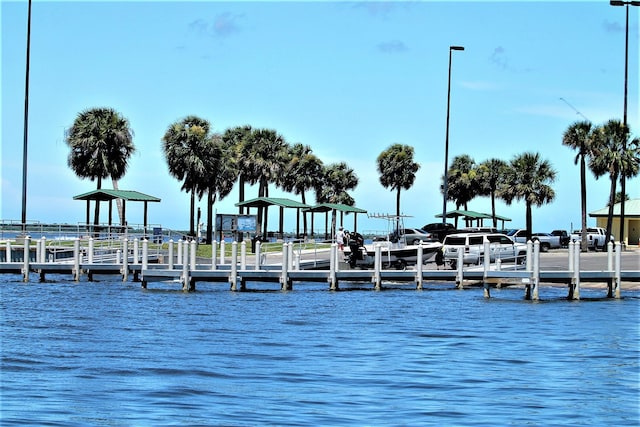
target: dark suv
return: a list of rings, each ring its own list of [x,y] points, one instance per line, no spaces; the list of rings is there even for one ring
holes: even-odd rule
[[[458,232],[458,231],[452,224],[439,222],[440,223],[431,223],[424,226],[421,228],[430,234],[434,237],[438,239],[441,243],[447,235],[452,234]]]

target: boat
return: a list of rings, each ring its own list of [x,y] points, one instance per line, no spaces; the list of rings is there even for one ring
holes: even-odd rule
[[[372,217],[388,220],[390,227],[390,232],[386,234],[384,239],[365,244],[363,236],[359,233],[349,233],[348,242],[343,251],[345,268],[373,268],[375,261],[376,247],[380,247],[382,268],[394,268],[402,270],[409,266],[418,264],[418,250],[422,247],[422,263],[425,264],[435,258],[442,247],[441,243],[436,240],[429,242],[421,242],[417,244],[408,244],[405,239],[403,221],[404,216],[386,215],[377,214]]]

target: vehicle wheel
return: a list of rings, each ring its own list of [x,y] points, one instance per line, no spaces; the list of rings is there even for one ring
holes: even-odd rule
[[[548,252],[550,248],[550,245],[547,243],[541,243],[540,246],[540,250],[543,252]]]
[[[524,265],[526,262],[526,253],[524,252],[522,252],[518,254],[517,263],[521,265]]]
[[[457,267],[457,262],[456,260],[452,260],[448,263],[450,264],[450,268],[455,270]]]
[[[403,259],[398,259],[395,264],[395,268],[398,270],[406,270],[407,264],[405,260]]]
[[[414,245],[419,245],[421,241],[420,239],[413,239],[415,240],[411,243]]]

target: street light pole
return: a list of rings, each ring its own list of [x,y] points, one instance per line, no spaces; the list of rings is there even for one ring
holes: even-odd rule
[[[450,46],[449,51],[448,85],[447,102],[446,127],[445,144],[444,176],[443,191],[443,200],[442,221],[444,225],[446,222],[446,209],[448,193],[448,162],[449,140],[449,128],[450,106],[451,78],[452,50],[464,51],[464,47],[460,46]]]
[[[625,41],[625,59],[624,82],[624,95],[623,118],[623,123],[626,129],[628,125],[627,120],[628,79],[628,56],[629,34],[629,6],[640,6],[640,1],[630,1],[610,0],[610,5],[615,6],[625,6],[626,12]],[[624,220],[625,222],[626,186],[626,179],[624,171],[623,169],[621,172],[621,190],[620,223],[620,235],[619,240],[625,245],[625,237],[624,235],[625,227]],[[623,152],[626,152],[626,135],[623,144]]]
[[[30,57],[30,44],[31,22],[31,9],[32,1],[29,0],[28,5],[27,41],[26,52],[25,92],[24,115],[23,153],[22,189],[22,199],[21,226],[23,234],[26,234],[27,202],[27,169],[28,135],[28,117],[29,95],[29,79]]]

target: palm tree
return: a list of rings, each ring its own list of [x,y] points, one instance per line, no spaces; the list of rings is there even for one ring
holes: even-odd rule
[[[527,240],[531,240],[532,226],[532,204],[539,207],[552,201],[555,197],[555,193],[551,185],[555,180],[556,176],[556,172],[548,161],[541,159],[539,153],[526,152],[513,158],[510,163],[510,168],[506,169],[505,178],[502,186],[498,192],[498,194],[509,206],[515,198],[516,200],[524,199],[526,206],[526,236]]]
[[[214,133],[211,137],[210,151],[205,160],[207,162],[206,173],[203,180],[202,185],[198,186],[199,197],[202,197],[203,193],[207,192],[207,220],[206,243],[210,244],[212,240],[213,222],[214,218],[213,211],[213,206],[218,198],[222,200],[232,191],[234,184],[238,177],[238,172],[235,160],[234,146],[224,140],[222,136]]]
[[[317,194],[317,203],[324,203],[344,204],[352,207],[356,201],[346,192],[356,188],[358,184],[358,178],[354,171],[344,162],[340,162],[325,166],[323,173],[324,178],[322,186]],[[331,236],[335,236],[336,218],[336,211],[332,210]]]
[[[400,195],[402,189],[409,190],[414,183],[417,172],[421,166],[413,160],[414,150],[411,146],[399,144],[393,144],[380,154],[377,158],[377,169],[380,175],[380,182],[386,189],[396,190],[396,215],[399,219],[401,213],[400,206]]]
[[[562,144],[578,151],[577,152],[574,162],[576,165],[580,161],[581,208],[581,251],[587,251],[587,205],[586,182],[586,161],[591,153],[591,140],[592,124],[588,121],[580,121],[572,124],[563,134]]]
[[[491,200],[492,214],[493,227],[497,227],[497,221],[495,203],[496,195],[503,182],[505,171],[508,167],[507,163],[501,159],[493,158],[483,162],[477,167],[475,179],[480,196],[481,195],[489,196]]]
[[[256,129],[251,132],[250,139],[251,150],[249,153],[248,169],[242,172],[248,174],[248,182],[254,184],[259,183],[258,197],[269,197],[269,183],[278,183],[279,177],[284,169],[287,162],[288,145],[282,136],[278,134],[275,130],[267,129]],[[262,223],[264,235],[267,235],[268,222],[267,220],[268,210],[266,206],[263,210],[258,208],[258,216],[257,220],[258,224]]]
[[[109,177],[115,182],[125,175],[128,165],[128,161],[135,148],[133,144],[133,132],[130,127],[128,120],[112,108],[92,108],[79,113],[72,126],[65,133],[65,140],[71,149],[68,159],[68,164],[79,177],[97,181],[97,189],[102,189],[102,179]],[[94,225],[99,223],[99,203],[96,202],[94,218]],[[121,212],[121,223],[125,222]]]
[[[170,174],[184,183],[180,189],[191,193],[190,210],[190,227],[189,232],[191,236],[195,236],[194,220],[195,212],[195,196],[205,182],[211,154],[211,146],[212,142],[209,133],[210,124],[207,120],[194,116],[188,116],[183,119],[175,122],[169,126],[162,139],[164,152],[167,162]]]
[[[280,181],[279,185],[286,191],[301,195],[301,202],[306,205],[306,198],[305,194],[307,190],[319,188],[322,179],[323,165],[322,161],[312,153],[311,147],[300,143],[297,143],[290,147],[288,154],[288,162],[284,171],[280,176]],[[307,217],[305,212],[303,215],[303,233],[307,236]]]
[[[475,170],[476,162],[468,155],[460,155],[455,157],[452,161],[448,171],[448,180],[447,199],[456,202],[456,209],[463,207],[467,211],[467,205],[476,195],[478,191],[476,187]],[[456,228],[457,226],[457,216],[456,218]]]
[[[638,137],[628,142],[630,135],[629,128],[618,120],[610,120],[606,123],[593,130],[592,137],[592,155],[590,159],[589,166],[597,178],[607,173],[609,174],[611,181],[609,200],[609,208],[607,222],[607,237],[612,234],[613,209],[615,201],[616,185],[622,174],[626,177],[633,177],[637,175],[640,167],[640,151]],[[624,236],[620,236],[620,241],[624,240]]]
[[[249,125],[245,125],[226,129],[222,137],[225,146],[231,149],[230,155],[234,158],[234,162],[237,166],[239,186],[239,204],[245,200],[245,183],[248,181],[257,181],[257,177],[248,177],[248,173],[251,171],[252,161],[252,157],[250,154],[252,151],[252,139],[250,138],[253,128]],[[244,207],[240,206],[238,210],[241,215],[244,211]]]

